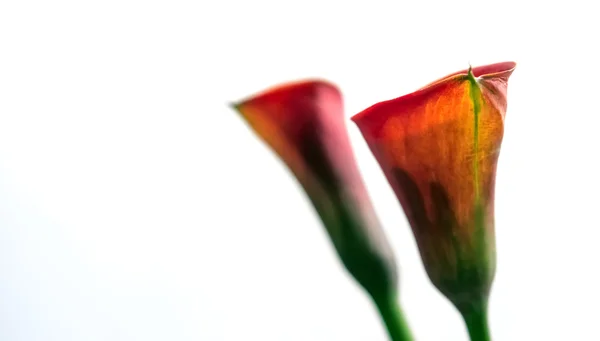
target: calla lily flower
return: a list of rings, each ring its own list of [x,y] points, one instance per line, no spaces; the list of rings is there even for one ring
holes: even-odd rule
[[[300,183],[321,219],[341,260],[349,272],[372,297],[380,311],[393,340],[411,340],[410,335],[396,300],[396,293],[398,282],[395,258],[376,216],[354,158],[346,128],[341,94],[337,87],[328,82],[315,80],[292,83],[273,88],[233,105],[258,136],[281,158]]]
[[[504,122],[507,105],[507,82],[516,65],[513,61],[472,68],[449,75],[405,96],[378,103],[351,118],[357,125],[391,185],[403,208],[416,239],[425,268],[432,282],[458,309],[464,317],[473,340],[489,340],[486,314],[488,298],[495,272],[494,195],[496,167],[504,131]]]

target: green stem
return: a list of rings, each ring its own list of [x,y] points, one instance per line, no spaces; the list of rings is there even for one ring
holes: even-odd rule
[[[413,341],[413,338],[401,308],[394,296],[381,299],[375,299],[375,302],[388,331],[391,341]]]
[[[464,311],[462,314],[466,324],[471,341],[491,341],[491,337],[488,323],[487,312],[487,304],[483,303],[484,304],[477,304],[470,307],[470,309]]]

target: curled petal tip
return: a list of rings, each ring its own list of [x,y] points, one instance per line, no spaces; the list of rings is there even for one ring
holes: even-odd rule
[[[472,70],[472,66],[469,62],[469,66],[467,74],[469,79],[472,81],[476,80],[475,79],[475,75],[474,77]]]
[[[506,74],[510,75],[515,69],[517,64],[512,61],[503,62],[486,65],[473,68],[472,70],[475,77],[496,77],[502,74]]]
[[[228,102],[227,105],[228,107],[237,112],[239,112],[239,108],[240,104],[239,102]]]

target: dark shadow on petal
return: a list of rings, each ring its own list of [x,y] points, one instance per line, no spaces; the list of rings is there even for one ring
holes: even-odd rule
[[[473,244],[481,241],[486,236],[475,234],[470,237],[471,241],[467,240],[460,240],[465,237],[457,234],[465,230],[466,226],[460,226],[455,214],[451,206],[451,202],[443,186],[438,183],[430,183],[430,191],[435,210],[435,220],[432,225],[439,229],[440,237],[446,238],[451,242],[456,258],[452,276],[448,276],[439,283],[438,288],[451,300],[458,306],[475,299],[482,295],[487,295],[489,291],[490,276],[490,272],[485,261],[479,257],[480,253],[479,248]]]
[[[429,276],[436,287],[455,304],[459,305],[481,296],[489,293],[490,273],[484,261],[478,257],[477,249],[472,246],[472,237],[465,236],[471,226],[460,226],[459,221],[453,208],[453,204],[446,190],[440,183],[430,182],[427,200],[431,200],[431,218],[428,214],[425,199],[418,186],[409,173],[399,168],[395,168],[392,173],[398,187],[399,197],[414,234],[419,244],[419,248]]]
[[[400,168],[394,168],[393,171],[394,180],[396,181],[401,192],[401,203],[404,207],[404,210],[407,217],[412,226],[414,232],[419,235],[416,237],[419,239],[421,234],[425,234],[430,233],[431,223],[428,218],[423,196],[420,191],[416,183],[407,172]]]
[[[458,221],[454,212],[451,207],[451,202],[443,186],[436,182],[432,182],[430,185],[430,194],[434,205],[435,225],[442,229],[444,234],[453,235],[453,232],[459,229]]]
[[[298,147],[300,153],[313,172],[327,192],[337,192],[340,188],[340,178],[335,172],[336,167],[332,164],[330,156],[328,155],[322,138],[323,132],[321,126],[316,122],[312,122],[303,126],[300,132],[300,137]]]

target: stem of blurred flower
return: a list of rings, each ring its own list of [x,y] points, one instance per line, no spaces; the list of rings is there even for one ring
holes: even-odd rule
[[[375,298],[374,301],[387,328],[391,341],[412,341],[413,338],[401,308],[397,300],[396,296],[391,296],[390,296],[379,299]]]
[[[469,309],[463,310],[462,315],[465,321],[471,341],[491,341],[491,337],[489,329],[487,313],[487,299],[477,304],[474,304],[469,307]]]

